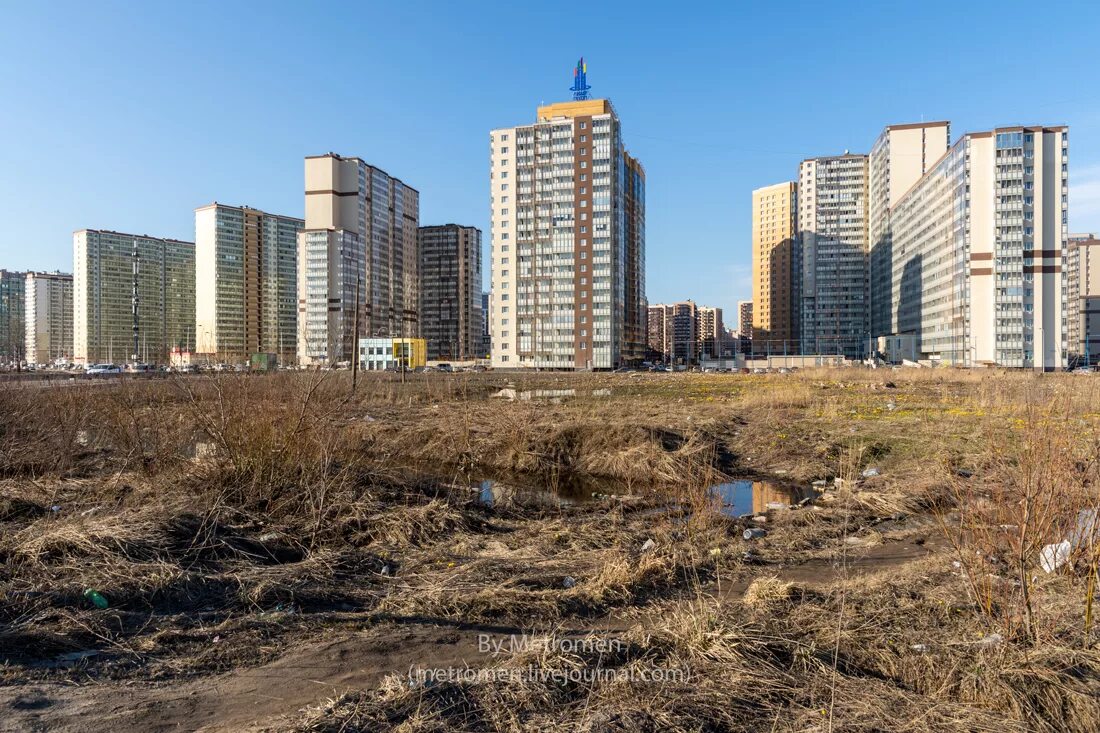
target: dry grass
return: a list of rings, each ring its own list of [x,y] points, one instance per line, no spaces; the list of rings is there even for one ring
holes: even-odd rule
[[[810,730],[1091,730],[1100,715],[1100,670],[1093,614],[1097,544],[1083,546],[1057,574],[1037,570],[1037,552],[1072,528],[1078,509],[1097,505],[1100,381],[1068,375],[810,370],[793,375],[413,375],[405,385],[386,375],[365,375],[353,395],[346,375],[314,373],[216,377],[41,389],[0,389],[0,642],[3,684],[77,676],[170,679],[259,663],[296,641],[340,626],[427,617],[452,623],[504,622],[537,629],[632,608],[637,621],[613,656],[542,652],[498,660],[500,665],[564,671],[683,669],[691,676],[657,685],[618,680],[466,682],[414,688],[398,679],[318,707],[287,726],[301,730]],[[709,486],[730,477],[767,478],[799,487],[823,480],[829,489],[814,508],[768,512],[768,537],[747,544],[739,535],[746,522],[722,515]],[[916,535],[948,547],[874,577],[849,577],[848,559]],[[538,485],[544,497],[502,489],[492,507],[477,503],[476,480],[486,477]],[[510,383],[518,391],[576,389],[575,398],[503,401],[490,396]],[[101,653],[73,670],[53,664],[59,654],[90,649]],[[787,568],[824,559],[823,578],[786,579]],[[634,498],[589,500],[587,482]],[[741,600],[717,601],[716,584],[747,588]],[[107,595],[109,609],[94,609],[82,596],[88,587]],[[559,507],[553,492],[569,490],[578,504]],[[212,632],[235,639],[211,649]]]

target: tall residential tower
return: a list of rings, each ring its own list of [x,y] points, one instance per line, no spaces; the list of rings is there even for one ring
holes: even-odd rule
[[[196,248],[196,308],[197,352],[225,362],[247,362],[252,353],[277,353],[280,363],[295,363],[297,342],[297,234],[305,225],[302,219],[270,214],[255,209],[215,203],[195,210]]]
[[[891,264],[893,255],[890,213],[899,200],[946,152],[949,146],[950,126],[947,120],[887,126],[872,146],[869,161],[868,205],[869,227],[869,302],[871,335],[875,337],[896,332],[896,323],[891,312],[892,294]]]
[[[800,249],[797,242],[797,183],[785,182],[754,190],[752,196],[752,232],[753,322],[754,336],[761,351],[773,353],[799,353],[800,299],[799,287],[801,270]]]
[[[195,249],[194,243],[111,231],[90,229],[74,232],[74,358],[77,363],[124,362],[132,357],[134,332],[133,304],[134,284],[136,279],[139,303],[137,328],[138,356],[140,361],[166,363],[172,348],[193,350],[195,342]]]
[[[891,208],[891,314],[895,333],[913,337],[918,358],[951,365],[991,365],[1049,370],[1066,366],[1063,263],[1068,241],[1068,127],[1008,127],[963,135]]]
[[[798,186],[798,227],[802,254],[801,313],[801,349],[808,354],[843,355],[850,358],[858,358],[866,353],[869,341],[868,286],[868,155],[844,153],[844,155],[809,159],[801,162]]]
[[[643,358],[645,345],[645,174],[641,164],[624,150],[619,119],[609,100],[588,100],[583,60],[574,74],[575,100],[539,107],[534,124],[493,130],[490,134],[490,172],[492,304],[492,365],[497,368],[608,369]]]
[[[474,227],[447,224],[419,228],[421,336],[427,341],[427,360],[465,360],[477,358],[481,350],[483,317],[482,300],[481,231]]]
[[[352,359],[357,290],[359,294],[359,336],[419,337],[419,310],[417,232],[419,224],[419,193],[414,189],[358,158],[349,158],[330,153],[305,158],[305,227],[298,235],[298,358],[301,365],[331,364]]]
[[[69,274],[29,272],[26,277],[25,288],[26,301],[25,310],[25,357],[27,362],[33,364],[48,364],[58,361],[69,362],[73,357],[73,276]]]

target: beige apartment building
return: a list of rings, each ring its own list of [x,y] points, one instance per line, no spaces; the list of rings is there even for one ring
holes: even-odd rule
[[[297,338],[297,236],[304,226],[303,219],[271,214],[248,207],[231,206],[216,203],[195,209],[196,290],[195,295],[197,353],[219,362],[246,363],[254,353],[276,353],[281,364],[296,363]]]
[[[358,158],[327,154],[305,158],[305,224],[298,236],[298,358],[301,365],[320,365],[351,361],[353,357],[357,290],[359,294],[359,332],[361,336],[416,337],[420,336],[418,273],[419,192]]]
[[[891,207],[891,319],[896,334],[915,337],[918,359],[953,365],[989,365],[1050,370],[1066,365],[1063,266],[1068,236],[1068,127],[1007,127],[964,135]]]
[[[103,230],[86,229],[74,232],[74,301],[73,322],[74,360],[80,364],[111,362],[121,363],[132,359],[134,328],[132,305],[135,278],[139,297],[138,320],[138,360],[147,363],[167,363],[171,349],[195,350],[195,245],[190,242]]]
[[[797,210],[802,269],[800,350],[808,354],[839,355],[849,358],[859,358],[867,352],[869,343],[868,292],[868,155],[846,153],[842,155],[807,159],[800,163]],[[761,353],[762,349],[754,343],[754,352]]]
[[[490,134],[490,168],[492,308],[489,316],[492,335],[492,363],[495,368],[608,369],[642,359],[645,347],[645,174],[641,164],[627,153],[622,143],[620,120],[608,99],[565,102],[538,107],[536,123],[493,130]]]
[[[57,362],[70,362],[73,357],[73,276],[69,274],[30,272],[26,274],[25,289],[25,359],[30,364],[49,364]]]
[[[799,353],[800,295],[799,289],[801,265],[797,228],[797,183],[785,182],[754,190],[752,194],[752,274],[753,330],[759,346],[768,348],[775,353]]]
[[[1064,263],[1065,311],[1067,366],[1072,367],[1087,365],[1092,366],[1100,362],[1100,239],[1094,234],[1071,234],[1066,245]]]

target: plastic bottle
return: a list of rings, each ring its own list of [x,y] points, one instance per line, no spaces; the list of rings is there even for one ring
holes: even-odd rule
[[[84,591],[83,597],[93,603],[98,609],[104,609],[108,608],[108,602],[106,598],[94,589],[89,588]]]

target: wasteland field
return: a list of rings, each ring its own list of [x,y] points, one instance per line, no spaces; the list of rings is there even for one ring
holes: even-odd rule
[[[349,372],[205,375],[50,384],[0,383],[0,730],[34,731],[833,731],[1095,731],[1100,723],[1100,640],[1095,599],[1100,538],[1094,512],[1100,501],[1100,376],[851,368],[778,374],[408,374],[362,374],[354,391]]]

